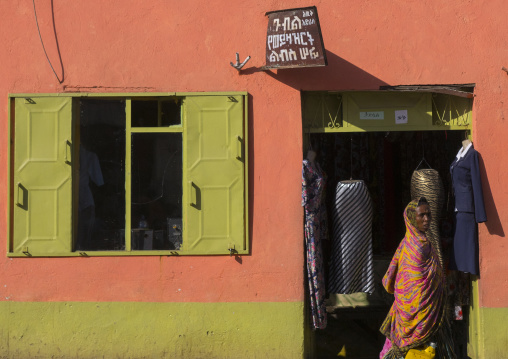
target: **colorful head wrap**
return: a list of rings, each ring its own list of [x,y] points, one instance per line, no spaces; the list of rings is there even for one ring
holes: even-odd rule
[[[410,226],[417,228],[416,219],[416,208],[418,205],[419,200],[412,200],[406,207],[404,213],[404,217],[405,223],[406,225],[406,230],[408,229],[407,227]]]
[[[424,204],[428,205],[428,203],[425,197],[421,197],[418,199],[412,200],[406,207],[404,213],[404,218],[406,226],[406,230],[409,226],[415,227],[413,228],[417,229],[416,214],[416,208],[421,205],[425,205]],[[421,233],[420,231],[417,232]]]

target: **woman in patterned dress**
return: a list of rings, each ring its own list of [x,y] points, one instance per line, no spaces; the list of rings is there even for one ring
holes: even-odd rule
[[[437,252],[428,240],[425,233],[430,228],[431,216],[430,207],[424,197],[409,203],[404,212],[404,217],[406,228],[406,234],[395,254],[383,279],[383,285],[388,292],[394,294],[394,302],[380,330],[387,338],[385,345],[379,358],[399,358],[404,356],[409,349],[426,346],[431,340],[440,341],[436,336],[444,320],[445,292],[445,277]]]

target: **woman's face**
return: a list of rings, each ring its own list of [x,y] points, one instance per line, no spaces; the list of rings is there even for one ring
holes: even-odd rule
[[[422,232],[426,232],[430,227],[430,223],[432,218],[430,208],[428,204],[423,204],[419,206],[415,209],[416,215],[416,220],[417,228]]]

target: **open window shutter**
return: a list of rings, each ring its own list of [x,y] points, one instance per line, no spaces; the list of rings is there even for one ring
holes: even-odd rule
[[[12,251],[18,253],[22,252],[28,255],[40,255],[71,251],[72,237],[71,221],[72,217],[72,170],[72,98],[49,97],[47,98],[16,98],[15,103],[14,163],[13,198],[14,202]]]
[[[236,253],[245,253],[245,198],[244,117],[244,96],[188,96],[185,101],[186,139],[185,143],[186,161],[184,168],[186,172],[186,193],[184,238],[183,249],[186,253],[199,254],[230,254],[230,248]]]

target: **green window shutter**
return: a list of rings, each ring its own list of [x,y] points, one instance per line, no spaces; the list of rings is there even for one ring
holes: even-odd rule
[[[187,182],[184,197],[184,214],[185,218],[183,250],[187,253],[196,254],[230,254],[229,248],[233,248],[236,253],[246,253],[245,232],[245,200],[244,115],[244,96],[188,96],[185,101],[185,122],[186,127],[184,177]]]
[[[72,98],[49,97],[47,98],[16,98],[15,103],[15,113],[13,187],[13,233],[12,252],[17,253],[23,252],[28,255],[41,255],[71,251],[72,237],[71,219],[72,215],[72,113]]]

